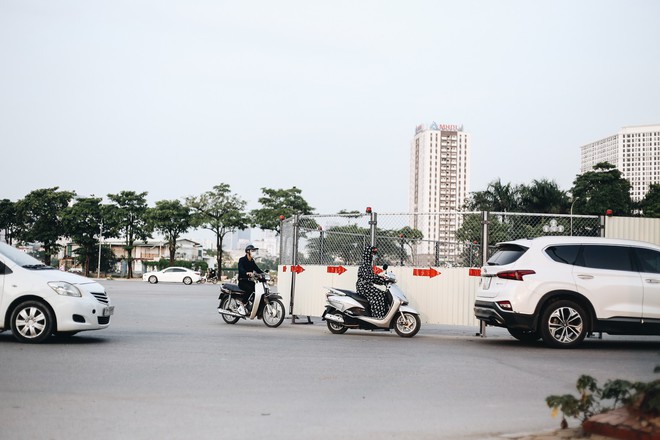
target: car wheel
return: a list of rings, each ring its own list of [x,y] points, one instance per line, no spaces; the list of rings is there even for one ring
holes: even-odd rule
[[[158,283],[158,280],[156,276],[153,275],[148,278],[149,283],[154,284]]]
[[[569,300],[560,300],[549,305],[544,311],[542,315],[541,328],[541,335],[544,342],[550,346],[557,348],[573,348],[580,344],[584,339],[586,335],[588,326],[588,317],[581,305]]]
[[[54,319],[49,308],[41,302],[32,300],[26,301],[18,305],[13,311],[11,317],[11,327],[14,337],[21,342],[30,343],[38,343],[43,341],[53,332],[54,326]]]
[[[536,331],[524,329],[510,328],[506,330],[508,330],[511,336],[520,341],[528,343],[537,342],[540,338],[540,334]]]
[[[183,283],[186,285],[188,285],[192,284],[192,279],[190,277],[186,277],[183,279]]]

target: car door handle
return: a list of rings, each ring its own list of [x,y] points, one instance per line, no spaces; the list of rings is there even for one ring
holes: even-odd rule
[[[585,274],[580,274],[576,276],[581,279],[593,279],[594,277],[593,275]]]
[[[645,281],[652,284],[656,284],[660,283],[660,279],[646,279]]]

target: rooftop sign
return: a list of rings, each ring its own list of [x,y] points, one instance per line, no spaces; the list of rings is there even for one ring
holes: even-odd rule
[[[429,127],[430,130],[443,131],[450,131],[463,132],[463,126],[455,124],[438,124],[433,121]],[[415,134],[417,135],[421,132],[426,130],[426,126],[422,124],[416,126]]]

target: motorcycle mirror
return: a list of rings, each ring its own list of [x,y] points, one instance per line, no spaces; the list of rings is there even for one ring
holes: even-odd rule
[[[388,265],[386,262],[383,266],[383,270],[387,270],[389,266]]]

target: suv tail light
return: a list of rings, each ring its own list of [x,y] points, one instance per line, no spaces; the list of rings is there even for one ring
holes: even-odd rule
[[[498,272],[497,275],[498,278],[513,280],[522,281],[524,276],[528,275],[535,274],[535,270],[513,270],[511,271],[506,271]]]

